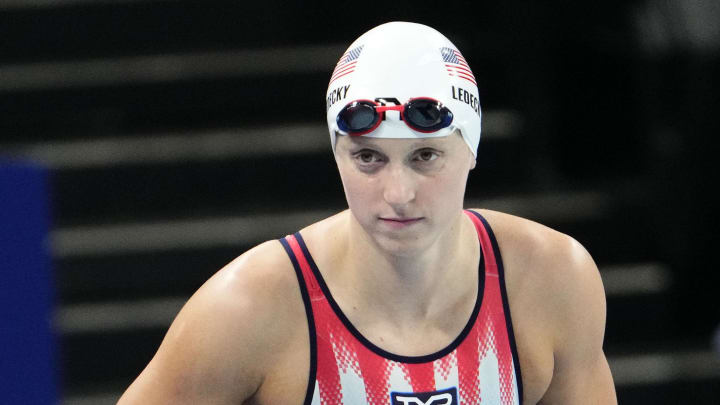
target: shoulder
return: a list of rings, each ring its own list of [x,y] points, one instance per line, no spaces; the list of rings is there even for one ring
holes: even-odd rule
[[[605,310],[605,298],[601,279],[596,265],[589,253],[582,244],[570,236],[533,221],[508,214],[487,210],[476,210],[485,217],[492,228],[498,242],[505,268],[509,295],[517,301],[532,306],[541,304],[543,318],[560,331],[566,330],[572,331],[583,319],[593,321],[604,328]],[[586,315],[595,315],[594,319]]]
[[[279,241],[269,241],[255,247],[234,260],[211,277],[187,302],[174,321],[154,358],[126,393],[125,397],[139,396],[146,399],[155,398],[157,402],[192,403],[194,399],[203,398],[221,403],[240,402],[251,395],[260,385],[264,377],[277,361],[281,361],[288,336],[295,335],[305,318],[296,276],[291,263]]]
[[[580,276],[584,273],[596,273],[597,269],[592,258],[583,245],[570,236],[533,221],[512,215],[490,210],[480,209],[476,211],[485,217],[490,225],[497,240],[503,257],[503,261],[518,269],[522,276],[532,277],[536,273],[552,280],[559,276],[563,278]]]
[[[606,313],[604,288],[596,265],[587,250],[572,237],[527,219],[488,210],[477,210],[487,219],[497,239],[505,270],[506,287],[523,375],[526,397],[536,402],[541,399],[550,403],[579,403],[589,401],[595,403],[615,403],[612,379],[602,348]]]
[[[289,258],[279,241],[273,240],[261,244],[244,253],[213,275],[190,299],[180,315],[193,310],[209,311],[217,317],[229,316],[233,320],[248,314],[248,321],[255,323],[271,322],[273,317],[282,316],[292,304],[293,291],[299,293],[297,279]]]
[[[243,345],[230,343],[229,349],[252,345],[255,353],[275,352],[268,350],[273,344],[284,340],[288,326],[295,325],[292,321],[298,314],[296,309],[305,310],[302,305],[297,306],[297,301],[301,300],[297,278],[289,258],[279,241],[274,240],[263,243],[242,254],[211,277],[191,298],[176,320],[180,321],[185,316],[202,323],[205,328],[209,322],[216,323],[231,334],[220,334],[233,342],[239,337],[246,339]]]

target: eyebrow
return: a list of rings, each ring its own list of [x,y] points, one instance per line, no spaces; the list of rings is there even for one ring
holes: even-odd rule
[[[351,138],[351,143],[356,146],[363,146],[372,147],[380,149],[383,149],[381,145],[378,144],[373,141],[376,138],[367,138],[357,137],[352,139]],[[408,149],[414,149],[430,147],[441,147],[434,142],[431,141],[434,138],[423,138],[430,141],[430,142],[427,141],[417,140],[410,145]],[[395,138],[398,139],[408,139],[406,138]]]

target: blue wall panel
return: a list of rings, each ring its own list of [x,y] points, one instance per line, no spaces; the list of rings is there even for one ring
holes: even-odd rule
[[[40,167],[20,162],[9,162],[0,160],[0,404],[57,404],[57,385],[55,343],[52,325],[54,294],[48,234],[49,226],[49,203],[46,171]]]

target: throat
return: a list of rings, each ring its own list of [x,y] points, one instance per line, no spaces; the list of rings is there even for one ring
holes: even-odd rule
[[[403,256],[388,254],[374,245],[367,235],[350,226],[351,233],[327,233],[337,238],[334,243],[327,242],[335,247],[332,260],[326,262],[328,271],[323,274],[334,299],[353,325],[374,342],[389,338],[382,333],[395,329],[393,336],[404,336],[403,331],[424,331],[428,334],[436,334],[440,342],[444,333],[455,336],[461,332],[474,309],[478,298],[480,247],[474,225],[462,213],[459,221],[451,226],[447,235],[441,235],[427,248],[415,255]]]
[[[350,288],[343,295],[351,300],[358,311],[377,316],[397,325],[406,324],[410,326],[426,323],[435,325],[447,318],[447,314],[462,308],[473,307],[477,296],[479,252],[458,247],[449,254],[441,255],[431,250],[418,257],[410,258],[402,258],[366,255],[364,261],[353,261],[345,275],[349,278],[338,284]]]

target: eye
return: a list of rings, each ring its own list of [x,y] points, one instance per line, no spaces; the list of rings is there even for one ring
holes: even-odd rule
[[[363,149],[353,154],[353,158],[359,163],[363,165],[368,165],[376,163],[382,161],[382,156],[378,152],[371,150],[367,149]]]
[[[420,161],[421,162],[429,162],[434,160],[438,158],[439,157],[439,153],[433,150],[429,149],[425,149],[418,151],[416,154],[416,160]]]

